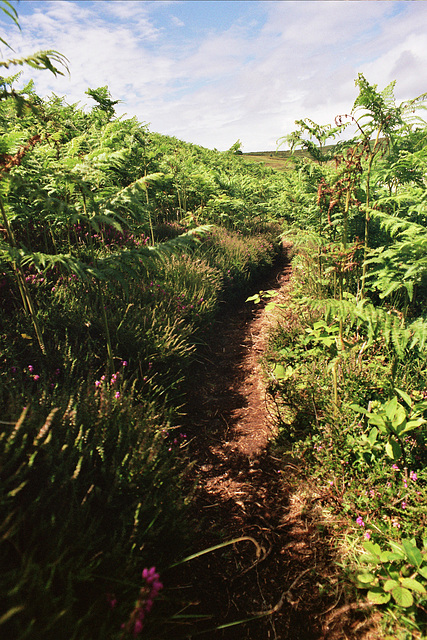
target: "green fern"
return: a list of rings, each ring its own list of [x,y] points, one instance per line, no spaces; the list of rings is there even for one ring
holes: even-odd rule
[[[0,67],[3,67],[7,69],[12,66],[28,66],[34,69],[41,70],[49,70],[55,75],[65,75],[58,67],[59,66],[63,67],[66,72],[69,73],[68,60],[65,56],[54,50],[46,50],[44,51],[40,51],[25,57],[11,59],[4,61],[0,61]]]
[[[405,324],[402,319],[402,315],[395,312],[376,307],[365,299],[359,300],[347,294],[347,299],[343,300],[328,299],[324,300],[313,300],[308,302],[309,306],[322,310],[326,321],[343,322],[349,329],[356,325],[366,332],[367,346],[371,346],[375,343],[384,344],[393,350],[399,360],[403,359],[408,349],[418,348],[421,352],[425,351],[427,343],[427,321],[420,318],[410,324]]]

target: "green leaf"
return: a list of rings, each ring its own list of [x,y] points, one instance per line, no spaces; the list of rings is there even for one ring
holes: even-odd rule
[[[389,440],[386,445],[385,449],[387,454],[391,459],[396,460],[400,458],[402,454],[402,451],[400,446],[398,442],[394,440]]]
[[[384,405],[384,409],[387,416],[390,420],[392,420],[397,408],[398,403],[397,398],[395,395],[393,398]]]
[[[362,559],[366,562],[371,562],[377,564],[380,562],[381,550],[380,546],[378,544],[368,541],[364,541],[363,548],[367,551],[367,555],[362,556]]]
[[[365,584],[371,584],[375,578],[375,575],[371,573],[365,573],[359,574],[357,575],[357,579],[360,583]]]
[[[418,572],[426,579],[427,579],[427,567],[425,566],[418,568]]]
[[[385,604],[390,601],[390,593],[386,593],[379,587],[368,590],[367,596],[368,600],[375,604],[380,605]]]
[[[277,380],[285,379],[287,376],[283,365],[277,364],[276,364],[273,371],[273,375]]]
[[[387,579],[389,580],[386,580],[383,586],[384,591],[389,592],[393,590],[395,588],[399,586],[399,582],[395,581],[397,580]]]
[[[409,562],[414,566],[418,568],[422,565],[423,561],[423,557],[420,550],[418,549],[416,545],[412,544],[410,541],[406,539],[402,541],[402,545]]]
[[[276,302],[268,302],[265,308],[266,311],[269,311],[277,306],[278,306]]]
[[[356,404],[351,404],[350,407],[353,411],[364,414],[365,415],[370,415],[365,408],[362,407]]]
[[[403,547],[398,543],[394,541],[389,541],[389,544],[393,551],[399,558],[403,558],[405,557],[405,553]]]
[[[401,433],[404,433],[410,431],[419,427],[427,422],[424,418],[417,418],[419,419],[410,420],[406,423],[405,427]]]
[[[406,422],[407,415],[405,410],[403,406],[399,404],[398,404],[394,415],[392,419],[392,425],[398,434],[399,433],[401,429],[398,428]]]
[[[421,593],[427,593],[425,588],[421,583],[416,580],[412,578],[405,578],[401,580],[401,586],[416,592]]]
[[[402,559],[402,555],[400,555],[396,553],[388,551],[383,551],[381,554],[381,562],[393,562]]]
[[[412,401],[410,397],[407,393],[402,390],[396,388],[395,390],[401,397],[406,403],[410,408],[412,405]]]
[[[387,428],[386,423],[384,419],[381,415],[375,414],[372,415],[368,414],[369,416],[368,420],[370,424],[373,424],[377,426],[382,430],[380,431],[386,432]]]
[[[407,608],[413,605],[413,597],[410,591],[403,587],[399,586],[391,591],[392,596],[397,604],[402,607]]]
[[[378,429],[375,427],[373,427],[370,431],[368,438],[369,442],[372,444],[374,444],[376,442],[378,434]]]

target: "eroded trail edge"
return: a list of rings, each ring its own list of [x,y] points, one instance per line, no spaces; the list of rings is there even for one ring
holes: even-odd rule
[[[215,330],[193,372],[186,410],[186,428],[191,439],[192,468],[189,474],[196,487],[191,514],[199,524],[198,551],[243,536],[252,537],[257,546],[248,539],[205,555],[180,568],[177,578],[184,595],[192,604],[188,613],[210,615],[209,619],[193,628],[190,623],[182,625],[189,638],[204,631],[204,637],[262,640],[266,639],[367,638],[367,623],[346,600],[335,559],[336,554],[330,536],[326,535],[317,498],[307,491],[298,461],[277,455],[271,445],[277,434],[274,412],[269,405],[261,359],[266,350],[269,332],[276,318],[262,307],[246,304],[227,307],[215,326]],[[278,290],[278,300],[286,302],[289,288],[290,268],[285,255],[283,261],[262,288]],[[248,620],[243,624],[225,626],[241,620]]]

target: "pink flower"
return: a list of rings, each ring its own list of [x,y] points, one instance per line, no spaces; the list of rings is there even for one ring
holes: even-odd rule
[[[118,391],[116,391],[115,396],[116,399],[119,399],[120,397],[120,392]]]
[[[107,601],[111,609],[113,609],[115,608],[117,604],[117,600],[114,594],[106,594]]]
[[[369,531],[366,531],[365,533],[365,537],[368,541],[371,537],[371,535]]]
[[[365,524],[361,516],[359,516],[356,520],[356,522],[359,526],[364,527],[365,525]]]
[[[135,637],[141,632],[143,628],[143,624],[142,620],[138,619],[135,622],[133,633],[134,637]]]
[[[410,479],[415,482],[417,481],[417,473],[413,471],[410,471]]]

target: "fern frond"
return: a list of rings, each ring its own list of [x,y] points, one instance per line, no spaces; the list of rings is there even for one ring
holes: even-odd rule
[[[27,65],[38,70],[49,70],[55,75],[64,75],[64,73],[58,69],[56,65],[63,67],[67,73],[69,73],[68,60],[65,56],[54,50],[46,50],[44,51],[40,51],[26,57],[10,59],[5,61],[0,61],[0,67],[4,67],[8,69],[11,66],[22,66]]]

